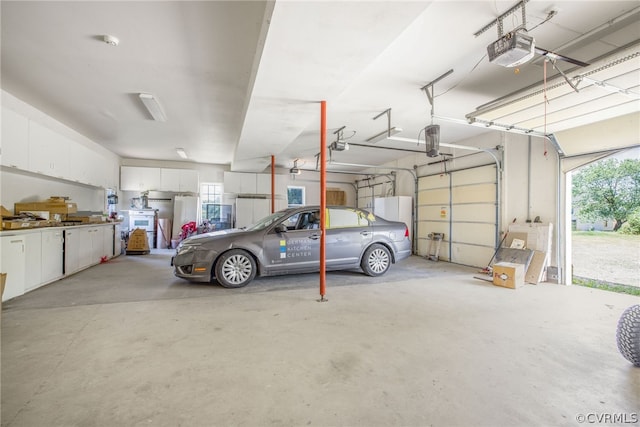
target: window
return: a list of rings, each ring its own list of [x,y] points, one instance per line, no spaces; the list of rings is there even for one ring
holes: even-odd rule
[[[338,228],[361,227],[369,225],[369,216],[367,212],[351,209],[328,209],[329,220],[327,222],[327,228]]]
[[[219,183],[202,183],[200,186],[200,206],[202,222],[213,230],[231,228],[231,215],[232,211],[231,206],[223,205],[222,202],[223,186]]]
[[[293,186],[287,186],[288,204],[289,207],[296,207],[305,205],[305,187]]]

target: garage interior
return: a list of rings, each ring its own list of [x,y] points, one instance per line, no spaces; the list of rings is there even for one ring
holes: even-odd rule
[[[84,264],[50,266],[44,242],[65,228],[1,231],[0,271],[8,273],[2,308],[2,425],[577,425],[590,415],[637,423],[640,406],[640,371],[621,357],[616,348],[615,328],[622,311],[637,302],[637,297],[571,286],[570,191],[568,172],[595,159],[640,146],[640,7],[635,1],[311,2],[303,1],[25,2],[1,1],[2,133],[0,159],[0,202],[5,209],[55,196],[68,196],[85,214],[126,212],[145,196],[156,203],[199,197],[202,184],[221,185],[223,202],[233,206],[236,227],[288,205],[288,188],[304,188],[305,205],[321,204],[321,181],[342,197],[340,204],[376,211],[379,200],[411,199],[403,218],[411,230],[414,255],[375,279],[354,271],[327,273],[327,302],[318,302],[318,274],[258,278],[244,289],[225,289],[217,284],[193,284],[175,277],[169,261],[176,250],[153,247],[148,255],[128,256],[107,236],[98,247],[113,245],[103,261],[96,251]],[[542,279],[511,290],[476,278],[513,228],[544,229]],[[487,52],[504,34],[525,44],[516,59]],[[430,260],[434,233],[444,233],[437,261]],[[321,124],[321,101],[326,101],[326,129]],[[173,211],[173,237],[182,224]],[[108,230],[119,241],[118,223]],[[145,106],[151,97],[159,110]]]

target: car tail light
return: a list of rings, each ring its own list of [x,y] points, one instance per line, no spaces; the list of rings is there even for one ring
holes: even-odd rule
[[[405,227],[405,232],[404,236],[408,238],[410,237],[409,234],[409,232],[408,227]]]

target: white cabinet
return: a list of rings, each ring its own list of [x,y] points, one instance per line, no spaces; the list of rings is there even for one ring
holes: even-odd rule
[[[236,220],[235,227],[238,228],[245,227],[253,224],[270,214],[270,199],[237,198],[236,201]]]
[[[80,269],[80,244],[81,234],[80,229],[75,228],[64,230],[64,274],[69,275],[76,272]]]
[[[114,226],[101,226],[100,229],[102,234],[101,239],[102,237],[102,252],[101,257],[105,256],[109,259],[114,256]]]
[[[0,263],[0,271],[7,274],[5,288],[2,298],[3,301],[24,294],[25,288],[26,255],[25,240],[25,236],[10,235],[0,237],[1,252]]]
[[[62,229],[54,229],[50,230],[42,230],[41,247],[42,247],[41,254],[42,264],[41,279],[41,283],[49,283],[62,277],[63,275],[63,247],[64,241]]]
[[[124,191],[138,191],[159,190],[161,187],[161,168],[122,166],[121,171],[120,189]]]
[[[6,166],[13,167],[24,170],[28,169],[28,152],[29,122],[27,118],[3,107],[2,110],[1,143],[2,144],[0,158],[0,163]]]
[[[161,191],[184,192],[191,192],[195,193],[199,192],[198,188],[199,182],[198,170],[161,168],[160,172],[161,174],[161,184],[160,189]]]
[[[412,197],[406,196],[392,196],[394,197],[378,198],[374,198],[374,214],[384,219],[391,221],[397,221],[404,222],[407,226],[409,230],[409,235],[412,236]]]
[[[198,171],[194,170],[182,169],[184,170],[180,170],[180,192],[190,192],[199,193],[199,176]]]
[[[224,190],[226,193],[245,194],[257,194],[256,175],[255,173],[224,172]]]
[[[224,172],[224,189],[225,193],[245,194],[271,194],[271,174],[240,173],[234,172]],[[286,185],[287,182],[284,175],[275,175],[275,193],[283,196],[287,193]]]
[[[173,169],[161,168],[161,182],[160,191],[169,191],[180,192],[180,169]]]
[[[33,121],[29,121],[29,141],[28,148],[29,170],[36,173],[66,179],[71,179],[69,154],[70,140],[59,134]]]
[[[41,233],[39,232],[26,234],[24,237],[25,243],[25,275],[24,292],[32,290],[40,286],[42,279],[42,272]]]

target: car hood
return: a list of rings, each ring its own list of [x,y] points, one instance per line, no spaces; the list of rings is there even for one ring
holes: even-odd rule
[[[221,230],[192,236],[185,240],[185,242],[190,243],[204,243],[204,241],[208,241],[235,234],[242,234],[246,232],[246,230],[240,229],[228,229],[224,230]]]

